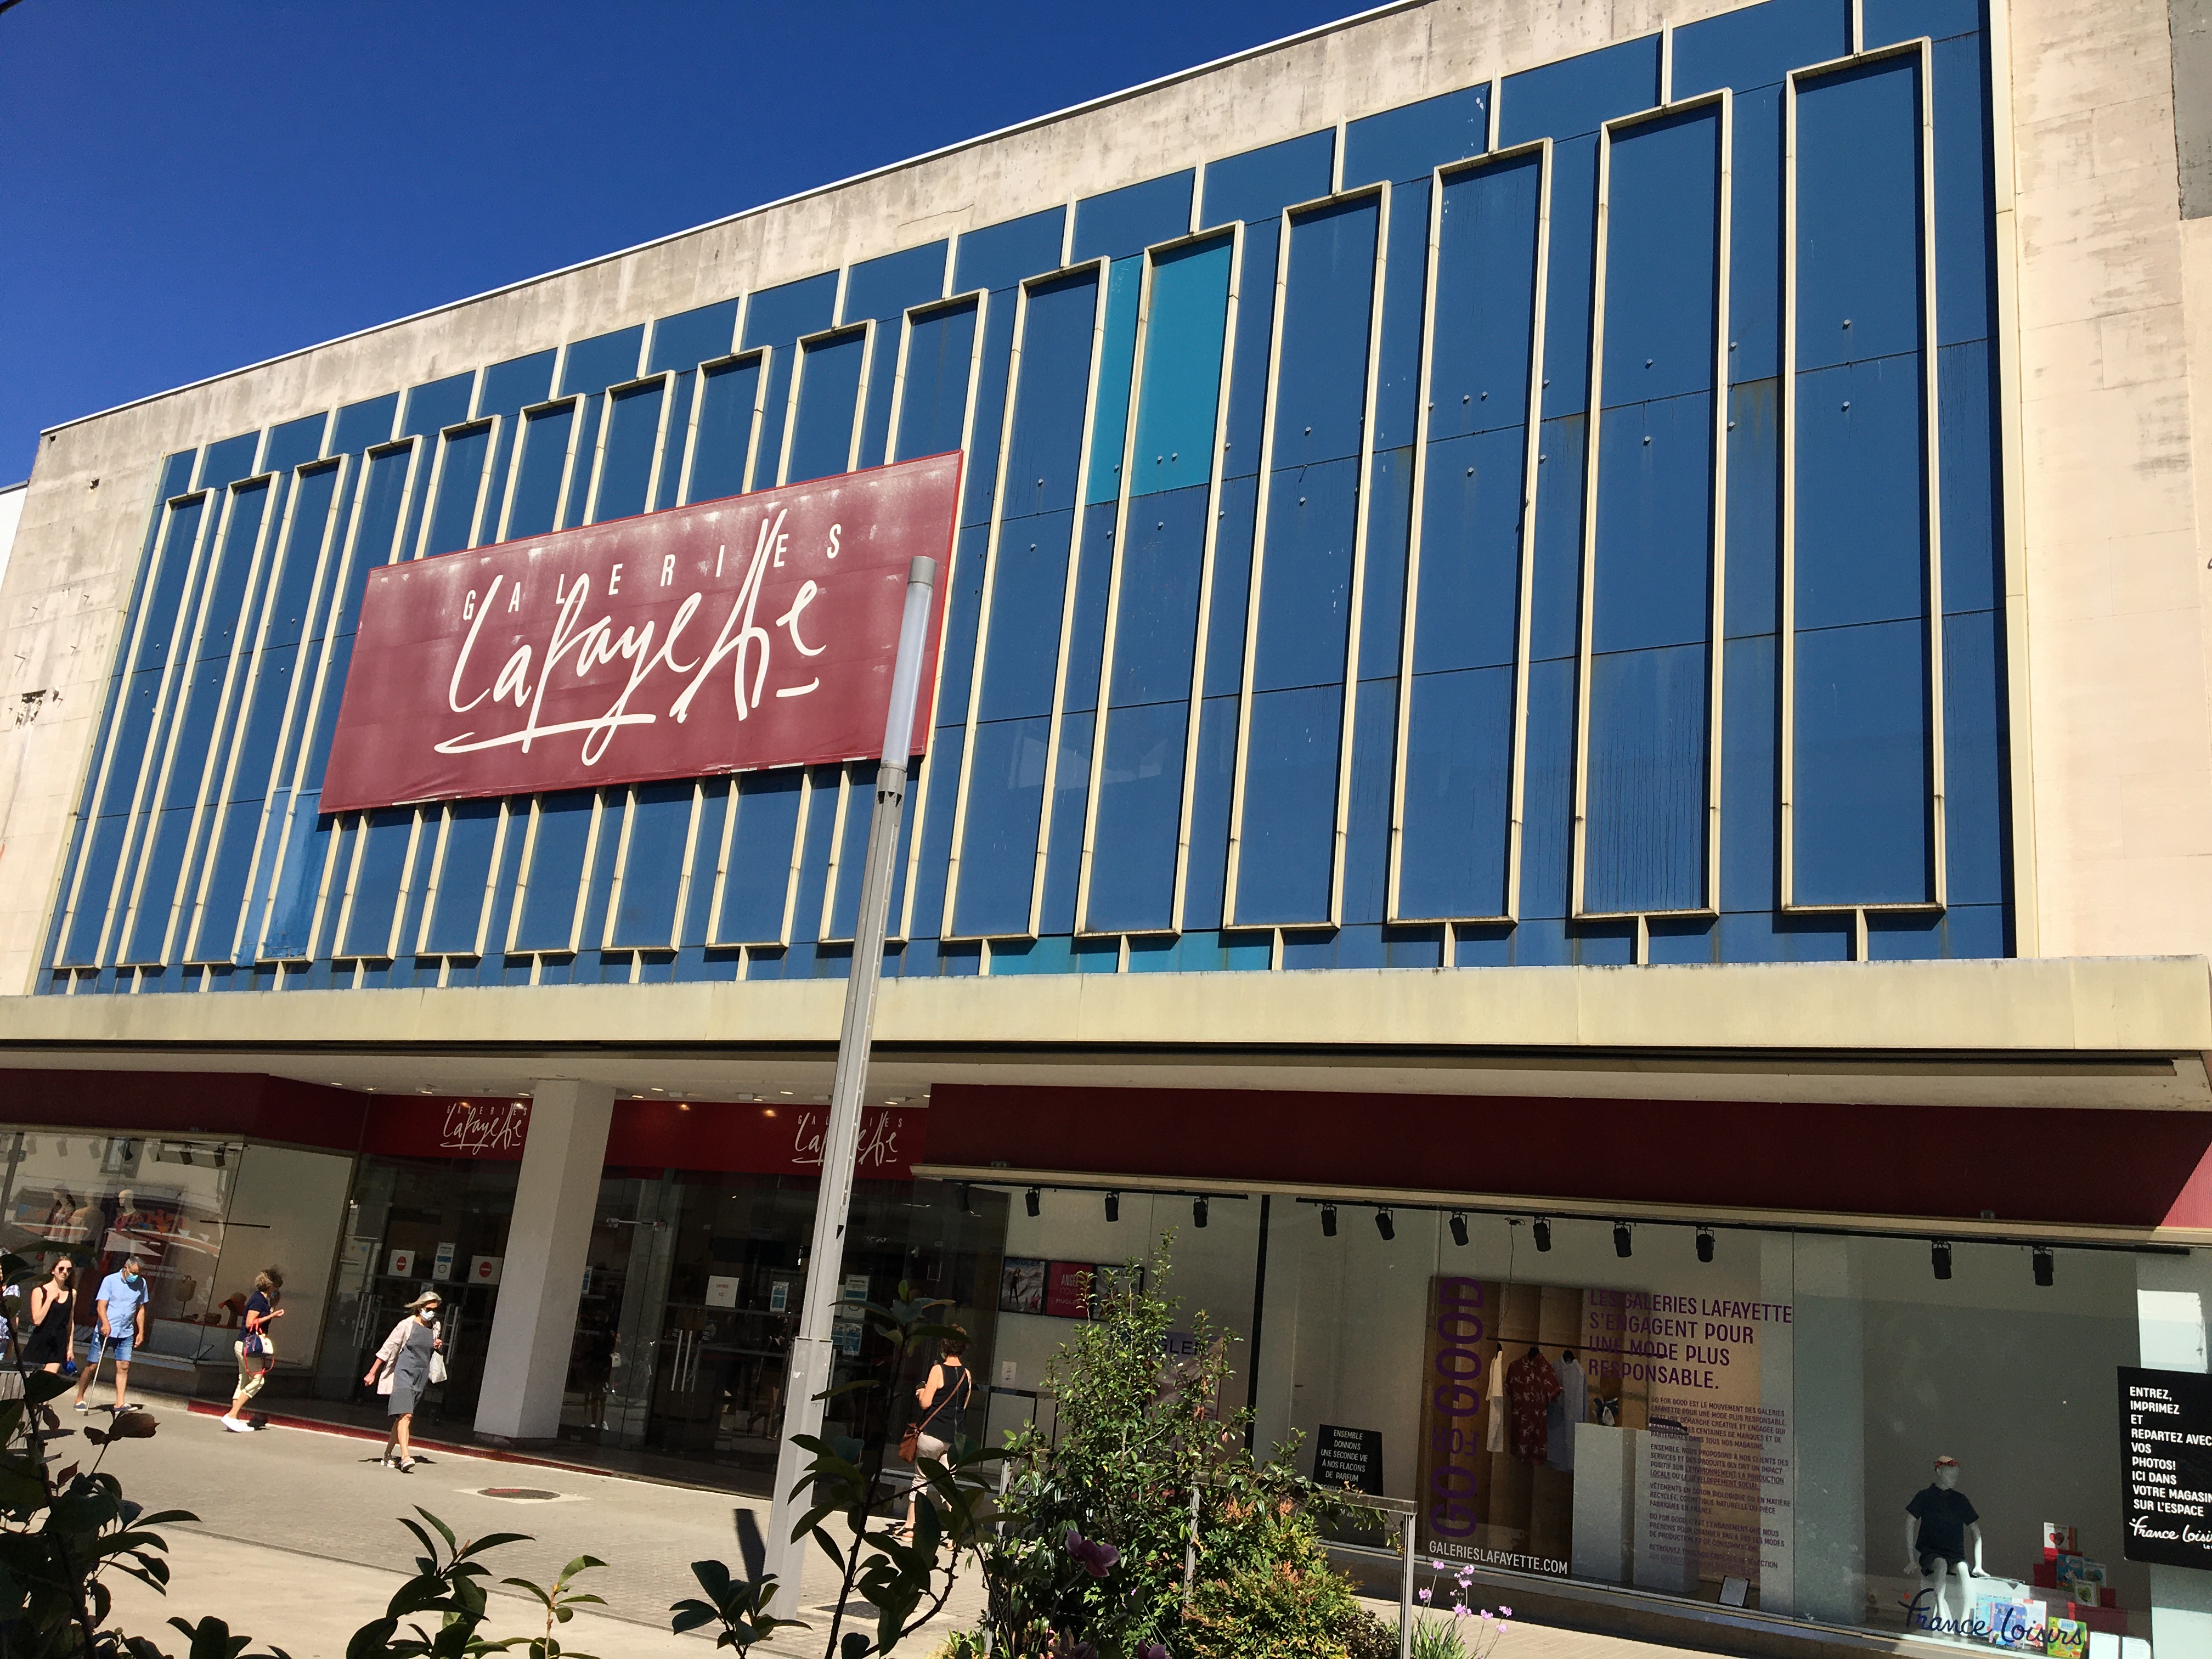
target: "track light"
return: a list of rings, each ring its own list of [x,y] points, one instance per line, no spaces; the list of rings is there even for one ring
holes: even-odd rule
[[[1337,1211],[1334,1204],[1324,1203],[1320,1209],[1322,1232],[1325,1237],[1334,1237],[1337,1233]]]
[[[1615,1223],[1613,1233],[1614,1246],[1617,1256],[1626,1259],[1631,1256],[1632,1252],[1632,1243],[1630,1227],[1626,1223]]]
[[[1931,1264],[1934,1278],[1938,1280],[1950,1280],[1953,1270],[1952,1247],[1948,1241],[1936,1240],[1930,1243]]]
[[[1449,1218],[1449,1230],[1455,1246],[1464,1247],[1468,1243],[1468,1231],[1467,1221],[1463,1213],[1455,1212]]]
[[[1034,1186],[1027,1189],[1024,1200],[1025,1212],[1028,1217],[1034,1218],[1039,1216],[1041,1206],[1041,1193],[1039,1188]]]
[[[1536,1248],[1539,1252],[1548,1252],[1552,1248],[1552,1228],[1549,1220],[1544,1218],[1536,1218],[1533,1223],[1533,1232]]]
[[[1699,1226],[1696,1233],[1696,1248],[1698,1258],[1701,1263],[1710,1263],[1714,1260],[1715,1249],[1715,1237],[1711,1227]]]
[[[1118,1223],[1120,1217],[1121,1194],[1116,1190],[1109,1190],[1104,1197],[1104,1209],[1105,1219],[1109,1223]]]
[[[1198,1229],[1205,1229],[1208,1224],[1209,1202],[1206,1196],[1199,1196],[1193,1200],[1193,1225]]]
[[[1375,1218],[1376,1229],[1382,1239],[1387,1242],[1395,1239],[1395,1224],[1392,1212],[1389,1208],[1377,1209]]]
[[[2034,1283],[2039,1287],[2051,1287],[2054,1281],[2055,1260],[2052,1250],[2045,1246],[2037,1246],[2033,1250],[2032,1258]]]

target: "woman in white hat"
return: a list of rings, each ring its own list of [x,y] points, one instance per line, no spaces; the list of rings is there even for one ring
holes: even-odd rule
[[[436,1291],[426,1290],[407,1305],[408,1316],[396,1326],[377,1353],[363,1381],[387,1396],[392,1428],[381,1461],[410,1474],[415,1467],[410,1441],[411,1419],[420,1397],[432,1381],[432,1360],[442,1347],[441,1330],[436,1316],[442,1304]]]

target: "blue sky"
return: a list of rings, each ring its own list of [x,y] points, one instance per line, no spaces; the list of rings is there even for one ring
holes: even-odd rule
[[[149,0],[27,0],[0,14],[0,483],[27,476],[42,427],[696,224],[1287,34],[1362,9],[1358,0],[1127,0],[1107,9],[989,1],[947,6],[481,0],[156,4]]]

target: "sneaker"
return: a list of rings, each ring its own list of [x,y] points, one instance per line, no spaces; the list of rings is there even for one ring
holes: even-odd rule
[[[225,1415],[220,1419],[226,1431],[234,1432],[252,1432],[252,1425]]]
[[[416,1467],[416,1461],[410,1458],[398,1460],[397,1466],[400,1472],[404,1474],[411,1474]]]
[[[88,1413],[90,1409],[85,1401],[79,1400],[74,1403],[74,1410],[79,1413]]]

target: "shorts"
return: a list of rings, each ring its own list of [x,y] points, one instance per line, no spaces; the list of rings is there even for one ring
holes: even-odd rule
[[[238,1384],[235,1392],[239,1397],[250,1399],[260,1389],[275,1360],[274,1350],[264,1337],[263,1352],[248,1355],[243,1338],[233,1343],[238,1366]]]
[[[1919,1553],[1918,1560],[1921,1571],[1923,1576],[1947,1574],[1964,1564],[1961,1558],[1941,1553],[1923,1550]]]
[[[920,1467],[921,1459],[933,1459],[941,1462],[948,1455],[950,1449],[948,1443],[923,1433],[918,1437],[915,1466],[910,1492],[919,1494],[928,1487],[927,1478]]]
[[[133,1354],[135,1331],[115,1335],[96,1331],[91,1341],[89,1364],[95,1370],[104,1358],[111,1354],[118,1364],[126,1364],[131,1363]]]

